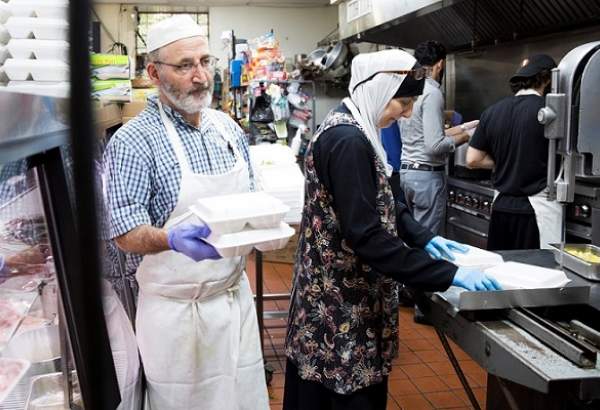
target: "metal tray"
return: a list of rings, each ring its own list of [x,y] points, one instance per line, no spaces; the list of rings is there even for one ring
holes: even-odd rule
[[[561,264],[561,256],[562,258],[562,265],[568,269],[585,278],[592,281],[600,281],[600,263],[595,263],[586,261],[566,251],[561,251],[561,244],[549,244],[553,249],[554,257],[557,263]],[[589,250],[596,255],[600,257],[600,248],[590,244],[565,244],[564,249],[569,248],[584,251]]]
[[[434,293],[431,299],[447,304],[448,313],[454,315],[462,311],[477,311],[514,308],[519,307],[537,307],[588,304],[590,296],[590,286],[568,286],[557,288],[520,289],[496,291],[468,291],[462,288],[452,286],[447,291]]]

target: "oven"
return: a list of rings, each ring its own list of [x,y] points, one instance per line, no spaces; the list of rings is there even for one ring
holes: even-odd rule
[[[446,213],[446,217],[445,234],[447,238],[484,249],[487,249],[487,243],[492,202],[493,200],[493,190],[489,181],[473,181],[450,177],[448,179],[448,197]]]

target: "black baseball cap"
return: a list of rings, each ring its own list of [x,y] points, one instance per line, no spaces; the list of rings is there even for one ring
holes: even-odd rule
[[[510,81],[516,80],[520,78],[527,78],[532,77],[545,70],[550,70],[556,67],[556,63],[552,57],[546,54],[537,54],[524,59],[521,63],[519,68],[515,74],[510,78]]]

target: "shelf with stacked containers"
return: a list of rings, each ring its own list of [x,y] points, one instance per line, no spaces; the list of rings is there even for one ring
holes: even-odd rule
[[[91,111],[89,97],[89,67],[87,59],[87,34],[89,2],[85,0],[69,3],[64,0],[0,0],[0,108],[0,259],[0,409],[80,408],[116,408],[123,397],[122,408],[138,408],[131,395],[141,395],[139,387],[139,363],[130,323],[110,286],[100,278],[99,248],[96,221],[96,203],[91,182],[93,150]],[[80,84],[77,90],[69,89],[70,78]],[[133,354],[126,354],[128,346]]]
[[[21,92],[59,97],[67,97],[69,90],[68,41],[68,21],[67,12],[69,3],[65,0],[11,0],[7,2],[0,1],[0,84],[4,85],[4,91]]]

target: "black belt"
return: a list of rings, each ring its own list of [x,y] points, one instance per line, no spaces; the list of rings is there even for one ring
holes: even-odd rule
[[[434,166],[425,164],[411,163],[402,163],[401,165],[401,169],[415,170],[426,171],[442,171],[446,170],[444,165]]]

